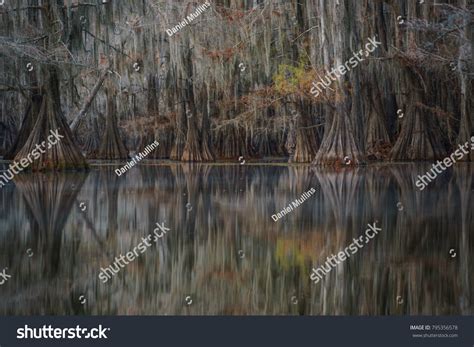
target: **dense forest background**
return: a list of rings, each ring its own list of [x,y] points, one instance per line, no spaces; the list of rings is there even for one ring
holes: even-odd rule
[[[0,156],[10,161],[22,158],[57,128],[64,138],[31,165],[33,170],[83,168],[92,163],[90,172],[25,172],[0,189],[0,262],[14,277],[1,289],[0,314],[206,314],[229,315],[293,314],[376,315],[401,314],[467,315],[474,313],[474,257],[474,224],[472,164],[458,165],[433,181],[425,192],[415,189],[414,176],[425,173],[433,160],[442,159],[474,135],[474,37],[474,0],[209,0],[210,7],[172,37],[166,34],[206,1],[139,0],[0,0]],[[375,220],[384,230],[373,242],[315,286],[310,280],[311,269],[320,266],[328,255],[338,253]],[[112,264],[113,258],[134,248],[158,223],[165,223],[172,231],[106,286],[98,279],[99,270]],[[349,60],[374,36],[382,44],[349,72],[337,79],[316,97],[310,93],[313,83]],[[161,145],[146,158],[182,161],[142,164],[120,177],[114,171],[117,161],[96,165],[95,160],[126,160],[157,140]],[[276,223],[271,217],[312,187],[317,191],[310,199]],[[238,165],[241,156],[247,161],[290,161],[307,165]],[[187,164],[226,160],[236,165]],[[392,161],[417,161],[401,165],[384,165]],[[462,160],[473,161],[474,150]],[[371,162],[383,162],[368,166],[357,165]],[[87,296],[87,306],[78,301]],[[184,300],[192,295],[192,306]],[[356,166],[340,170],[339,165]]]
[[[474,134],[473,81],[474,4],[469,0],[404,0],[298,0],[238,0],[212,1],[211,6],[187,26],[171,37],[165,32],[181,22],[203,3],[192,1],[156,0],[115,1],[111,0],[24,0],[6,0],[0,8],[0,154],[6,159],[21,157],[47,136],[49,131],[59,128],[65,138],[34,165],[34,169],[85,167],[85,159],[126,159],[157,139],[161,145],[149,157],[188,161],[236,160],[241,156],[246,158],[281,157],[293,162],[312,162],[319,165],[358,164],[370,161],[417,161],[443,158]],[[347,61],[374,36],[382,43],[373,53],[348,73],[335,81],[316,98],[310,93],[311,83]],[[473,151],[463,159],[472,161]]]

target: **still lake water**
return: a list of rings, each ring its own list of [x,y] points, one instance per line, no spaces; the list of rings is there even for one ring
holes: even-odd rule
[[[304,315],[473,314],[474,290],[474,191],[474,165],[461,164],[440,175],[428,188],[420,192],[415,186],[416,176],[427,171],[431,165],[419,164],[372,165],[360,168],[325,169],[302,165],[255,164],[235,165],[182,164],[147,161],[118,178],[112,169],[122,166],[94,166],[86,173],[19,174],[8,186],[0,188],[0,272],[8,266],[9,281],[0,286],[0,315],[62,314],[125,315]],[[343,250],[374,221],[383,229],[371,242],[333,270],[317,285],[309,279],[311,269],[324,263],[326,257]],[[163,223],[171,230],[105,284],[98,277],[100,269],[111,265],[115,258],[130,251],[156,228],[156,223]],[[317,191],[299,207],[275,223],[270,217],[312,188]]]

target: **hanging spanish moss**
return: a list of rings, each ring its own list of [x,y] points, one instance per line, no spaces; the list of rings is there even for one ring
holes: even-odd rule
[[[236,160],[241,156],[256,160],[274,156],[292,162],[337,166],[348,160],[354,165],[375,161],[422,161],[442,158],[459,144],[470,140],[474,121],[472,117],[472,11],[465,0],[422,6],[414,1],[335,1],[313,0],[293,1],[219,0],[211,2],[209,7],[191,1],[157,0],[118,2],[94,2],[89,4],[33,0],[9,4],[0,16],[2,34],[0,40],[3,58],[0,97],[8,110],[0,112],[0,122],[13,125],[0,127],[0,131],[15,139],[8,149],[3,149],[5,158],[12,159],[25,145],[40,113],[42,90],[49,89],[45,66],[54,65],[58,75],[59,93],[57,100],[81,150],[92,159],[125,159],[129,151],[136,154],[156,139],[161,146],[149,157],[189,162]],[[353,61],[355,53],[366,48],[368,41],[378,42],[375,48]],[[349,68],[345,73],[335,74],[343,67]],[[462,159],[472,160],[472,152]],[[395,20],[401,12],[404,21]],[[37,38],[47,34],[47,41]],[[33,25],[36,31],[26,30]]]

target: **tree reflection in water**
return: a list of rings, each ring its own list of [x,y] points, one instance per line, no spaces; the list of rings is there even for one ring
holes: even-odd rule
[[[81,314],[276,315],[299,314],[312,315],[473,314],[473,259],[469,254],[473,249],[472,168],[467,164],[461,164],[442,175],[421,193],[414,184],[417,175],[426,171],[427,166],[418,164],[376,165],[367,167],[332,170],[301,165],[238,165],[174,164],[156,165],[151,161],[118,178],[111,167],[94,167],[90,173],[22,174],[15,178],[14,184],[0,189],[0,265],[8,266],[13,278],[1,289],[0,314]],[[342,250],[365,230],[367,224],[376,220],[382,229],[377,238],[331,272],[318,284],[311,283],[309,276],[311,268],[320,265],[327,257]],[[172,231],[104,285],[97,277],[101,267],[109,266],[116,257],[129,251],[154,229],[157,222],[164,222]],[[313,186],[317,192],[300,206],[275,223],[270,217]],[[82,212],[77,204],[87,201],[87,210]],[[87,298],[86,305],[79,302],[80,294]],[[186,305],[186,296],[192,297],[192,304]],[[26,252],[30,247],[34,254],[29,258]],[[455,249],[456,257],[451,257],[450,249]]]

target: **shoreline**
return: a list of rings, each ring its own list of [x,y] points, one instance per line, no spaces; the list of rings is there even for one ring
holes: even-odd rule
[[[166,159],[143,159],[136,165],[147,164],[144,166],[166,166],[175,164],[198,165],[221,166],[280,166],[303,167],[311,167],[323,169],[331,169],[331,171],[338,169],[361,169],[366,167],[383,166],[412,165],[430,165],[434,162],[428,161],[417,161],[419,162],[407,161],[391,162],[379,161],[369,162],[362,165],[358,165],[341,166],[337,167],[333,166],[325,166],[315,165],[311,163],[289,163],[285,161],[246,161],[245,165],[240,165],[239,161],[230,161],[226,160],[209,162],[191,162],[191,163]],[[115,167],[126,163],[131,160],[97,159],[88,159],[87,163],[91,166],[99,167],[104,166],[113,166]],[[453,167],[472,164],[471,162],[461,161],[456,163]],[[0,164],[8,164],[14,161],[12,160],[3,160],[0,156]],[[69,171],[75,171],[73,169]]]

